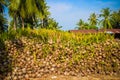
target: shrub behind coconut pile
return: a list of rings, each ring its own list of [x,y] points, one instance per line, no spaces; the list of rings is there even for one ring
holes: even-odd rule
[[[2,79],[4,78],[9,80],[10,79],[22,79],[35,78],[39,78],[43,75],[50,74],[71,75],[82,75],[82,76],[90,74],[96,74],[115,75],[119,75],[120,73],[120,40],[118,40],[114,39],[114,37],[108,34],[99,33],[95,34],[86,34],[88,35],[82,34],[75,34],[63,31],[52,30],[40,29],[36,30],[26,29],[24,30],[10,31],[0,34],[0,74],[1,72],[0,77]]]

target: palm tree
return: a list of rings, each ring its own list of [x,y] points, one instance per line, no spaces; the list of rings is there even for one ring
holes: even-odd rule
[[[84,28],[84,22],[81,18],[77,24],[78,28],[77,26],[76,29],[79,29],[77,30],[82,29]]]
[[[0,0],[0,33],[4,31],[5,24],[7,23],[6,19],[4,17],[4,13],[3,15],[4,11],[5,1],[4,0]]]
[[[4,9],[5,1],[4,0],[0,0],[0,13],[3,13]]]
[[[7,26],[5,25],[7,22],[5,18],[4,18],[2,14],[0,14],[0,33],[4,31],[4,28]]]
[[[111,28],[110,29],[112,28],[111,16],[111,12],[109,8],[105,8],[101,10],[102,13],[100,15],[101,18],[104,18],[99,22],[102,23],[103,27],[103,28],[107,29]]]
[[[60,30],[58,29],[62,28],[62,26],[58,26],[60,25],[52,18],[49,18],[48,20],[48,24],[50,24],[46,26],[49,26],[45,28],[49,29],[53,29]]]
[[[46,18],[49,13],[47,9],[47,7],[45,1],[46,0],[10,0],[10,6],[9,9],[10,7],[10,12],[8,12],[13,14],[11,15],[14,19],[14,23],[15,25],[14,26],[16,27],[17,20],[21,20],[19,22],[23,23],[22,24],[22,28],[24,29],[25,24],[29,23],[29,20],[31,24],[31,20],[33,24],[34,22],[37,23],[36,21],[39,21],[38,18],[42,20],[40,21],[43,21],[44,24],[44,18]]]
[[[116,11],[112,13],[112,19],[113,25],[112,23],[113,28],[119,28],[120,30],[120,10],[118,11]]]
[[[13,25],[14,23],[13,28],[15,31],[17,27],[17,21],[19,14],[19,12],[20,0],[9,0],[9,7],[8,5],[9,10],[9,14],[13,19]]]
[[[97,19],[98,21],[97,16],[95,13],[93,13],[89,16],[91,17],[88,19],[90,22],[91,27],[92,26],[96,26],[97,24]]]

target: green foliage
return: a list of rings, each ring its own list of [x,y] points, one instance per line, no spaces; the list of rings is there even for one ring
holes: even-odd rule
[[[98,21],[97,16],[95,13],[93,13],[89,16],[91,17],[88,19],[90,21],[90,25],[95,26],[97,25],[97,19]]]
[[[14,0],[9,0],[9,13],[10,15],[13,19],[14,25],[14,29],[15,29],[20,26],[17,25],[21,25],[24,30],[24,27],[27,27],[27,23],[28,24],[32,25],[32,28],[38,26],[40,23],[40,21],[43,25],[44,23],[44,19],[48,17],[50,13],[49,13],[48,9],[48,5],[47,7],[46,4],[45,0],[16,0],[18,1]]]
[[[101,10],[102,14],[101,12],[100,17],[104,18],[100,21],[102,23],[102,27],[106,29],[111,29],[112,28],[111,17],[111,12],[109,8],[105,8]]]
[[[77,24],[78,27],[75,28],[80,30],[81,29],[90,29],[89,24],[85,22],[84,22],[81,18]]]
[[[0,13],[0,33],[4,32],[5,30],[6,28],[7,30],[7,24],[6,26],[7,22],[6,18],[3,17],[3,14]]]
[[[120,30],[120,10],[118,11],[114,11],[112,14],[112,21],[111,19],[112,23],[113,28],[119,28]]]
[[[6,40],[9,39],[14,39],[19,38],[23,36],[30,37],[28,38],[32,37],[30,38],[35,37],[39,39],[39,40],[45,43],[51,43],[49,44],[64,42],[62,43],[66,42],[77,45],[86,45],[94,43],[99,43],[103,41],[104,41],[109,38],[109,39],[113,39],[113,36],[112,36],[108,34],[101,33],[91,34],[86,34],[88,35],[84,34],[79,34],[81,33],[75,34],[67,32],[60,31],[56,30],[40,29],[30,29],[28,26],[28,28],[24,30],[20,29],[15,30],[17,31],[11,30],[7,32],[4,32],[4,33],[0,35],[2,39]]]
[[[7,29],[7,24],[6,26],[7,22],[6,18],[4,18],[4,13],[5,1],[4,0],[0,0],[0,33],[4,32],[5,30],[6,27]]]
[[[81,18],[77,24],[78,27],[75,28],[79,30],[90,29],[97,29],[96,25],[97,23],[93,21],[89,22],[91,23],[89,24],[85,22],[84,22]]]
[[[84,22],[81,18],[77,24],[78,28],[77,26],[76,29],[80,29],[83,28],[84,24]]]
[[[98,28],[105,29],[120,28],[120,10],[112,12],[111,11],[109,8],[104,8],[100,11],[102,12],[98,15],[97,15],[94,13],[92,13],[88,19],[89,21],[89,23],[84,22],[81,18],[77,24],[78,27],[75,28],[78,29],[78,30],[81,29],[98,29],[97,25],[98,26],[100,27]]]
[[[57,29],[57,30],[61,28],[61,26],[59,26],[57,22],[52,18],[49,18],[48,20],[48,24],[47,29],[53,29],[51,30]]]
[[[5,0],[0,0],[0,14],[4,12],[4,10]]]

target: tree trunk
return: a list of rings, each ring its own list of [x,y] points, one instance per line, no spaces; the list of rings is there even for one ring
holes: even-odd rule
[[[35,26],[33,25],[37,25],[35,21],[35,19],[32,15],[32,18],[33,24],[31,28],[33,29]]]
[[[42,28],[44,28],[44,22],[42,18]]]
[[[22,26],[23,31],[24,29],[24,20],[21,16]]]
[[[17,24],[16,17],[16,13],[14,16],[14,25],[13,29],[16,30]]]

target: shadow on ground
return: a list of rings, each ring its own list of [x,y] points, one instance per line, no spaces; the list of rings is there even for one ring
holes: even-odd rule
[[[0,41],[0,80],[4,80],[7,76],[9,74],[12,72],[12,59],[9,55],[6,48],[3,40],[1,38]]]

